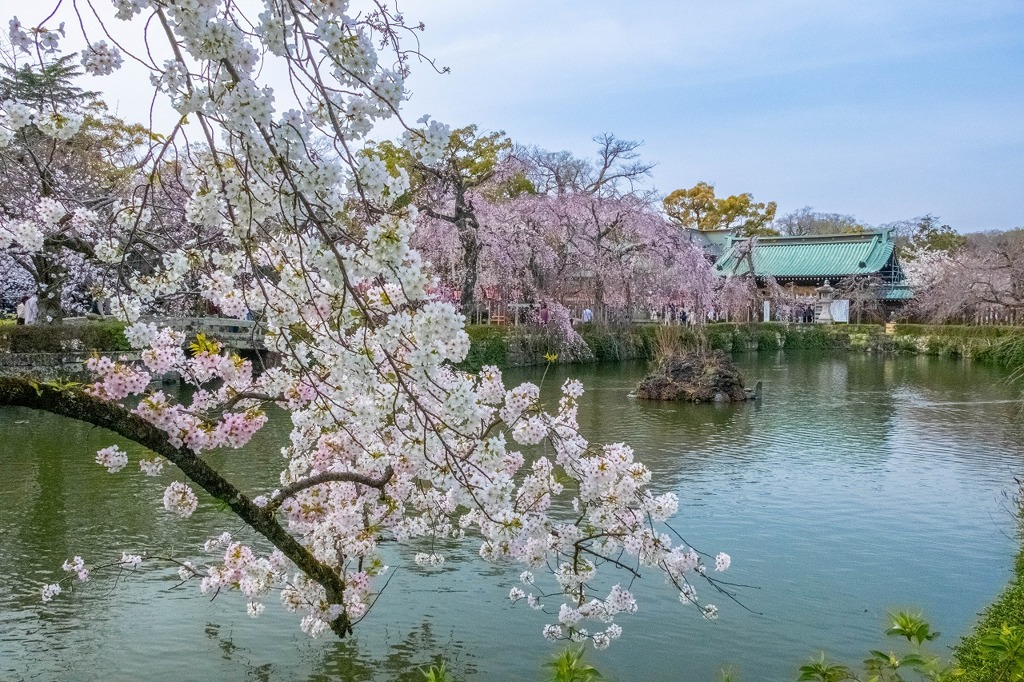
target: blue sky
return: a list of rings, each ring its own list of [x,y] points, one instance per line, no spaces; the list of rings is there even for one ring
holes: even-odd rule
[[[421,66],[408,84],[415,94],[406,112],[427,112],[456,126],[475,122],[485,129],[503,129],[518,141],[588,155],[593,134],[610,131],[623,138],[645,140],[644,157],[658,163],[651,183],[664,193],[703,180],[716,184],[719,194],[750,192],[760,201],[777,200],[781,214],[808,205],[820,211],[850,213],[873,225],[932,212],[961,231],[1024,226],[1024,1],[728,0],[713,2],[506,0],[419,0],[401,4],[408,17],[424,20],[423,50],[452,72],[440,77]]]
[[[702,181],[714,183],[720,195],[751,192],[758,201],[777,201],[780,214],[808,206],[820,211],[851,214],[874,225],[931,213],[963,232],[1024,226],[1024,0],[633,0],[399,0],[408,20],[425,21],[421,50],[452,71],[440,76],[423,63],[406,83],[414,95],[404,110],[410,122],[425,112],[456,127],[474,123],[486,130],[504,130],[518,142],[589,156],[594,148],[591,137],[606,132],[645,142],[643,157],[658,164],[650,184],[664,193]],[[128,65],[120,75],[91,83],[124,118],[147,121],[150,103],[133,88],[134,79],[149,77]],[[0,0],[2,14],[38,22],[49,10],[21,0]]]

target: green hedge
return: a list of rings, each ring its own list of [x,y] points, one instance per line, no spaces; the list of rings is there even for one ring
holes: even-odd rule
[[[883,329],[878,325],[790,325],[779,323],[719,323],[708,325],[707,331],[712,347],[735,352],[745,350],[809,349],[816,350],[843,349],[850,347],[852,336],[870,337],[880,335]]]
[[[484,365],[493,365],[502,366],[506,365],[508,348],[507,339],[508,334],[505,328],[494,325],[470,325],[466,327],[471,344],[466,360],[459,367],[468,371],[477,371]]]
[[[993,325],[989,326],[971,325],[936,325],[914,324],[897,324],[894,329],[897,336],[936,336],[958,338],[973,338],[998,339],[1008,337],[1024,335],[1024,327]]]
[[[536,328],[489,325],[471,325],[467,327],[471,348],[465,361],[459,365],[461,369],[474,371],[487,364],[506,366],[510,364],[542,364],[547,353],[560,355],[560,362],[615,362],[630,359],[648,359],[654,357],[658,344],[659,324],[642,324],[620,326],[582,325],[577,330],[591,351],[584,358],[566,358],[557,341]],[[716,323],[703,328],[711,347],[729,352],[752,350],[805,349],[843,349],[851,346],[851,335],[860,335],[864,339],[881,334],[881,327],[874,325],[847,325],[839,326],[809,325],[797,326],[774,323]],[[674,327],[684,346],[692,345],[700,331],[697,327]]]
[[[0,350],[19,353],[54,353],[93,350],[111,352],[131,350],[124,336],[124,324],[116,321],[92,321],[84,324],[66,325],[22,325],[6,324],[0,325]]]
[[[578,331],[593,353],[593,359],[598,362],[620,361],[625,359],[648,358],[653,357],[655,348],[658,325],[650,324],[619,326],[585,325],[580,327]]]
[[[846,350],[865,350],[883,353],[963,357],[1010,367],[1024,367],[1024,327],[947,325],[896,325],[894,335],[885,335],[883,325],[865,324],[811,325],[790,325],[778,323],[714,323],[703,327],[710,346],[727,352],[768,351],[787,349],[827,351]],[[660,325],[641,323],[621,326],[583,325],[577,329],[592,353],[583,358],[566,358],[555,340],[533,327],[471,326],[467,328],[472,344],[468,359],[460,366],[473,371],[485,364],[504,366],[519,364],[543,364],[545,353],[555,353],[561,356],[559,361],[586,361],[609,362],[654,357]],[[694,327],[675,327],[684,345],[690,345],[697,332]]]

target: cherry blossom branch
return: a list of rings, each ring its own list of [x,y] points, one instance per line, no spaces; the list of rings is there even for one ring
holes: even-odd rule
[[[27,407],[78,420],[108,429],[145,447],[168,459],[188,478],[216,499],[224,503],[247,525],[268,540],[308,576],[323,587],[331,603],[341,604],[346,585],[340,575],[331,567],[320,561],[281,526],[271,511],[258,506],[204,460],[185,448],[175,448],[168,441],[167,434],[121,405],[94,398],[80,389],[30,381],[22,378],[2,377],[0,381],[0,406]],[[351,621],[343,610],[329,625],[340,638],[351,632]]]
[[[394,470],[389,464],[381,476],[377,478],[353,472],[323,472],[295,482],[286,486],[278,491],[274,496],[274,507],[278,506],[286,499],[306,489],[331,482],[348,482],[355,483],[381,490],[390,482],[394,475]]]

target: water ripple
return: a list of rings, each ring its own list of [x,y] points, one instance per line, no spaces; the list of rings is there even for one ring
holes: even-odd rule
[[[802,660],[822,649],[853,663],[879,642],[887,609],[921,607],[950,645],[1006,582],[1016,545],[1006,497],[1024,461],[1024,423],[1015,390],[990,368],[945,361],[910,359],[771,357],[741,359],[749,380],[764,379],[764,399],[758,404],[701,406],[649,403],[626,397],[646,369],[643,364],[574,368],[587,386],[579,414],[583,432],[594,442],[628,441],[655,475],[657,488],[678,492],[682,508],[673,525],[700,550],[732,554],[731,580],[756,587],[738,593],[748,611],[724,601],[719,621],[709,624],[679,604],[657,580],[634,583],[643,610],[621,622],[627,632],[619,643],[592,659],[612,679],[676,679],[713,680],[722,665],[735,663],[744,679],[790,679]],[[0,506],[0,574],[17,577],[0,596],[0,679],[73,679],[380,680],[415,679],[415,668],[445,659],[459,678],[489,680],[535,678],[550,651],[538,634],[550,616],[509,605],[506,596],[519,570],[477,561],[473,546],[449,547],[444,571],[429,571],[408,565],[414,548],[387,545],[387,561],[400,569],[352,641],[310,641],[298,634],[292,616],[272,605],[258,622],[245,617],[243,600],[229,593],[210,602],[191,587],[174,590],[174,570],[149,566],[114,583],[99,578],[85,589],[42,606],[39,586],[54,579],[63,560],[79,553],[93,562],[124,550],[188,557],[198,555],[195,539],[232,524],[208,502],[187,522],[171,520],[160,509],[160,492],[166,483],[126,473],[111,476],[92,462],[92,452],[113,442],[104,432],[25,410],[0,410],[0,438],[6,445],[0,495],[16,503]],[[210,458],[255,491],[272,486],[287,423],[278,419],[243,453],[215,454]],[[567,369],[555,367],[544,380],[543,395],[555,399]],[[539,380],[542,371],[524,370],[507,378]],[[134,458],[139,449],[121,442]]]

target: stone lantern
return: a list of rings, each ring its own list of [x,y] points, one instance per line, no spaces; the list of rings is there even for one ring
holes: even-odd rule
[[[816,288],[817,295],[817,299],[815,307],[815,320],[817,323],[830,324],[834,322],[831,313],[831,305],[833,300],[834,290],[827,279],[824,283],[821,287]]]

